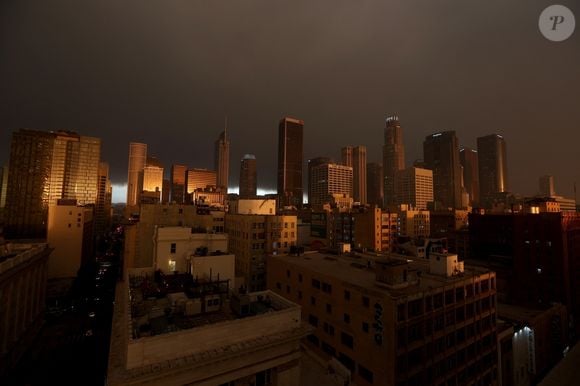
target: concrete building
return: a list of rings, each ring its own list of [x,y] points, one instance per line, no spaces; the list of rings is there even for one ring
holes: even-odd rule
[[[353,247],[364,250],[379,252],[391,252],[397,236],[397,213],[393,213],[381,210],[380,208],[375,207],[373,208],[367,208],[351,213],[354,220],[354,243]]]
[[[252,215],[276,215],[276,199],[257,198],[247,199],[242,198],[235,200],[230,201],[229,206],[229,214]]]
[[[186,192],[188,195],[199,189],[205,189],[209,186],[210,187],[217,187],[217,175],[215,171],[206,169],[195,168],[187,170],[186,178],[186,185],[187,187]]]
[[[97,194],[97,199],[94,212],[94,219],[95,217],[94,227],[95,235],[102,235],[111,228],[112,216],[112,189],[109,174],[109,167],[108,163],[100,162],[99,167]]]
[[[162,164],[157,158],[153,157],[148,157],[142,173],[142,194],[145,195],[154,196],[156,199],[155,203],[160,203],[163,193],[163,183],[164,169]]]
[[[132,268],[142,268],[153,267],[154,263],[153,256],[153,237],[156,226],[182,226],[194,228],[208,232],[223,233],[225,212],[217,210],[212,210],[209,206],[162,204],[142,204],[138,213],[130,225],[125,227],[124,263],[125,269]]]
[[[196,280],[190,275],[160,275],[156,278],[152,275],[135,274],[118,284],[114,311],[107,380],[108,385],[141,385],[150,384],[177,385],[193,384],[201,386],[220,385],[254,385],[299,386],[301,357],[300,340],[312,330],[301,323],[301,312],[300,307],[270,291],[228,294],[227,282],[219,281]],[[162,297],[157,296],[155,300],[148,300],[151,289],[162,288]],[[169,309],[169,315],[159,310]]]
[[[14,367],[32,343],[43,323],[43,316],[45,307],[48,261],[51,250],[46,243],[38,244],[0,243],[0,302],[1,306],[0,319],[0,379],[12,368]]]
[[[341,164],[345,166],[353,167],[353,147],[349,145],[342,148],[341,149]]]
[[[170,202],[181,204],[185,202],[186,190],[186,180],[187,168],[185,165],[173,164],[171,168],[170,183],[171,187]]]
[[[465,189],[469,197],[469,205],[474,206],[479,204],[479,167],[477,150],[471,149],[466,147],[460,148],[460,162],[463,169],[463,180]]]
[[[364,205],[368,203],[367,196],[367,173],[366,169],[367,163],[367,150],[365,146],[360,145],[353,148],[353,197],[354,201]]]
[[[433,173],[431,170],[414,167],[410,167],[398,171],[395,176],[396,180],[396,201],[398,205],[403,204],[409,205],[417,209],[426,210],[429,203],[433,203],[434,199],[433,192]]]
[[[554,177],[550,175],[544,175],[539,178],[539,190],[540,194],[549,197],[555,196],[556,192],[555,193],[554,182]]]
[[[383,171],[382,164],[373,162],[367,164],[367,201],[369,205],[374,206],[383,207],[383,190],[384,186],[383,179]]]
[[[225,210],[226,195],[225,192],[218,188],[213,187],[209,187],[204,189],[198,189],[189,195],[189,200],[195,205],[201,206],[205,205],[215,210]]]
[[[386,125],[384,135],[383,158],[384,197],[384,206],[385,208],[396,204],[396,198],[395,181],[397,172],[405,168],[405,157],[402,130],[398,116],[391,116],[386,118]]]
[[[226,216],[226,231],[228,235],[228,251],[236,256],[236,276],[243,277],[249,291],[265,290],[266,280],[266,259],[271,255],[287,253],[296,246],[297,238],[297,217],[292,215],[265,215],[243,214],[228,214]]]
[[[461,165],[459,159],[459,146],[455,131],[447,131],[433,134],[426,137],[423,144],[424,154],[424,160],[427,169],[433,170],[433,187],[434,197],[436,205],[442,208],[462,208],[461,185]]]
[[[277,191],[280,198],[280,206],[293,206],[297,208],[301,208],[303,201],[303,183],[302,179],[303,171],[303,140],[304,120],[285,117],[279,122],[278,139],[278,160],[277,183]]]
[[[428,238],[430,235],[430,211],[424,210],[416,209],[407,205],[400,205],[397,210],[398,220],[398,235],[407,236],[411,238]]]
[[[489,207],[489,199],[496,194],[508,191],[507,158],[506,144],[503,136],[496,134],[486,136],[477,138],[477,143],[479,162],[479,173],[480,193],[481,199],[485,207]]]
[[[129,145],[128,177],[127,190],[127,207],[134,207],[140,203],[140,195],[142,191],[142,186],[141,175],[145,167],[147,159],[147,144],[132,142]]]
[[[8,184],[8,179],[9,169],[8,164],[4,166],[0,167],[0,209],[4,208],[6,204],[6,199]]]
[[[60,200],[57,205],[49,207],[47,242],[54,250],[49,261],[48,270],[48,279],[72,279],[76,278],[78,270],[85,264],[89,262],[93,256],[93,207],[89,206],[78,206],[74,200]]]
[[[353,169],[352,167],[331,163],[325,163],[317,166],[313,166],[309,168],[310,173],[309,178],[309,203],[313,208],[316,207],[318,208],[327,203],[330,203],[333,195],[336,194],[346,195],[352,198],[353,184]]]
[[[437,211],[430,211],[430,238],[439,239],[445,238],[447,241],[447,246],[450,252],[459,254],[460,250],[458,243],[461,236],[460,233],[468,227],[468,219],[469,211],[456,209],[455,210]],[[462,253],[459,257],[463,257]]]
[[[229,183],[230,145],[230,141],[227,135],[227,120],[226,122],[226,126],[215,143],[215,161],[216,181],[215,185],[223,190],[227,194]]]
[[[239,194],[240,198],[252,198],[257,196],[257,163],[255,155],[251,154],[247,154],[242,158],[240,167],[239,188]]]
[[[316,330],[306,338],[305,345],[330,364],[336,360],[346,369],[353,383],[359,385],[402,385],[477,384],[494,385],[497,381],[494,376],[497,366],[495,274],[489,270],[471,267],[465,268],[455,255],[438,254],[428,261],[378,257],[373,254],[360,254],[355,257],[313,253],[300,256],[272,256],[268,263],[268,288],[302,306],[302,319]]]
[[[45,132],[25,129],[21,129],[13,133],[12,137],[6,200],[6,224],[5,233],[8,238],[45,238],[48,212],[48,207],[55,204],[60,199],[75,199],[81,205],[95,204],[97,199],[98,172],[100,159],[100,139],[82,136],[68,131]]]

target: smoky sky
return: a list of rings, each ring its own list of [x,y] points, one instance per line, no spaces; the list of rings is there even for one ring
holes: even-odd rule
[[[260,187],[275,188],[278,120],[286,115],[304,119],[304,159],[320,156],[339,157],[340,146],[366,144],[369,161],[380,161],[385,116],[398,114],[404,131],[407,164],[421,158],[424,136],[442,130],[456,130],[462,146],[475,147],[477,137],[493,133],[503,134],[507,143],[510,191],[535,194],[539,175],[554,174],[557,193],[571,194],[574,181],[580,182],[580,1],[557,1],[577,14],[577,31],[567,41],[556,43],[546,40],[538,31],[538,18],[542,10],[553,2],[540,0],[348,0],[246,0],[119,1],[3,0],[0,5],[0,163],[7,163],[11,133],[18,128],[67,129],[102,138],[102,159],[111,163],[113,183],[126,183],[128,142],[137,141],[149,144],[149,153],[160,158],[168,170],[171,163],[183,163],[193,167],[213,167],[213,147],[227,114],[231,145],[230,186],[237,186],[240,159],[246,152],[257,155]]]

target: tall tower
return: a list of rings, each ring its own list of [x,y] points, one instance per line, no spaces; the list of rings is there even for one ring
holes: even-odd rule
[[[142,184],[142,194],[148,195],[147,196],[148,201],[157,203],[161,202],[163,195],[163,181],[164,169],[162,164],[156,157],[148,157],[143,171]]]
[[[454,131],[446,131],[427,136],[423,144],[424,152],[424,161],[428,169],[433,170],[433,189],[435,202],[441,205],[445,208],[462,208],[461,191],[461,171],[459,157],[459,151],[458,140]]]
[[[109,165],[105,162],[100,162],[99,166],[98,175],[97,200],[94,213],[95,225],[95,235],[103,235],[111,225],[111,211],[112,189],[109,174]]]
[[[140,194],[142,190],[142,181],[139,179],[145,167],[147,158],[147,144],[131,142],[129,145],[128,178],[127,189],[127,207],[134,206],[140,202]]]
[[[245,154],[241,161],[239,183],[239,194],[240,198],[251,198],[257,196],[257,163],[255,155],[251,154]]]
[[[100,159],[100,138],[86,137],[67,131],[44,132],[33,130],[21,129],[13,134],[12,138],[6,197],[6,234],[8,238],[45,238],[49,205],[55,205],[59,199],[71,199],[82,205],[96,204],[97,196],[98,171]]]
[[[353,197],[355,202],[359,202],[362,204],[367,204],[367,177],[366,173],[367,159],[367,151],[366,146],[360,145],[353,148],[353,160],[352,164],[353,170]]]
[[[544,175],[546,176],[541,176],[539,179],[539,190],[541,195],[549,197],[555,196],[556,194],[554,186],[554,177],[550,175]]]
[[[230,144],[229,138],[227,135],[227,119],[226,117],[224,131],[220,135],[218,139],[215,143],[215,169],[217,177],[217,187],[221,188],[225,193],[227,193],[229,177],[229,166]]]
[[[321,205],[332,202],[332,194],[344,194],[349,195],[352,190],[353,172],[353,168],[348,166],[331,163],[322,163],[315,166],[311,166],[309,169],[310,176],[309,177],[310,182],[309,187],[309,203],[312,205]]]
[[[460,150],[460,162],[463,167],[463,180],[465,189],[469,196],[469,203],[473,206],[479,204],[479,177],[478,154],[476,150],[465,147]]]
[[[370,205],[375,205],[379,207],[383,207],[383,194],[384,184],[383,171],[382,164],[373,162],[367,164],[367,200]]]
[[[342,165],[353,167],[353,147],[351,146],[346,146],[341,149],[341,155]]]
[[[303,133],[304,121],[288,117],[284,117],[279,124],[278,153],[278,179],[277,188],[281,206],[294,206],[298,208],[302,206],[303,198],[302,171],[303,173]]]
[[[405,165],[405,160],[403,140],[402,130],[398,116],[391,116],[386,118],[386,125],[384,133],[383,160],[384,186],[384,203],[386,207],[396,204],[396,191],[395,187],[396,173],[400,170],[404,169]]]
[[[497,193],[505,192],[508,190],[507,177],[507,162],[506,145],[503,136],[494,134],[477,138],[477,146],[479,158],[479,172],[480,196],[482,201],[487,202]]]
[[[433,202],[433,173],[431,170],[414,167],[409,167],[398,172],[397,173],[396,189],[397,195],[397,204],[402,204],[411,205],[414,209],[427,210],[428,203]]]
[[[185,183],[187,171],[187,167],[184,165],[173,164],[171,168],[170,183],[171,190],[170,201],[174,202],[179,204],[184,203],[185,199],[186,190]]]

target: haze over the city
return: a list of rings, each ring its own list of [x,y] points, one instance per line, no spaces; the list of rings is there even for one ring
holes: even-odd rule
[[[147,142],[150,154],[160,157],[168,173],[171,163],[213,168],[213,144],[228,117],[231,146],[230,187],[237,186],[240,158],[248,152],[257,156],[260,188],[275,190],[277,123],[282,116],[294,116],[304,120],[304,158],[331,156],[338,160],[340,146],[362,144],[368,146],[368,161],[380,161],[385,116],[395,113],[401,117],[408,164],[421,157],[424,136],[441,130],[456,130],[462,146],[476,147],[475,138],[496,132],[504,136],[507,144],[510,191],[536,194],[538,175],[554,174],[558,194],[572,195],[574,181],[580,181],[576,165],[580,164],[578,91],[580,87],[578,34],[561,44],[548,41],[538,31],[538,15],[550,2],[517,0],[510,1],[462,2],[449,0],[404,2],[379,0],[373,1],[179,1],[175,2],[109,1],[98,2],[5,0],[0,5],[0,156],[0,163],[7,163],[11,133],[18,128],[67,129],[102,138],[102,159],[110,162],[114,186],[126,183],[128,142]],[[573,0],[559,2],[564,5],[576,4]]]

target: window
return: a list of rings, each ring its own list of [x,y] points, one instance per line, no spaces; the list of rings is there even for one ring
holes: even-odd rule
[[[344,299],[346,300],[350,300],[351,295],[350,292],[351,291],[345,290],[344,293]]]
[[[312,334],[310,335],[308,335],[307,340],[314,345],[319,346],[319,339],[315,336],[317,335]]]
[[[287,270],[286,273],[287,278],[290,278],[290,270]]]
[[[279,290],[281,290],[281,283],[279,282],[276,283],[276,288]]]
[[[315,298],[311,296],[310,300],[310,304],[313,305],[317,304],[316,303],[316,299]]]
[[[326,312],[330,314],[332,313],[332,306],[330,304],[326,304]]]
[[[175,272],[176,270],[176,261],[174,260],[169,260],[168,265],[169,271],[171,272]]]
[[[369,331],[369,324],[366,322],[362,322],[362,328],[363,332],[368,333]]]
[[[320,289],[320,281],[316,280],[317,279],[312,279],[312,287],[319,289]]]
[[[350,315],[346,313],[344,313],[343,318],[344,322],[346,323],[350,323],[351,319],[350,320]]]
[[[171,243],[170,248],[170,253],[174,254],[175,252],[176,254],[176,243]]]
[[[369,383],[373,384],[373,375],[372,371],[369,370],[363,366],[359,364],[358,367],[359,374],[363,379]]]
[[[333,326],[325,322],[323,325],[323,330],[329,335],[334,336],[335,331]]]
[[[346,333],[342,332],[341,335],[341,343],[346,346],[352,349],[353,347],[354,349],[354,340],[352,336]]]
[[[311,314],[309,316],[308,322],[309,320],[309,324],[315,327],[319,326],[318,325],[318,318],[315,316]]]
[[[289,294],[290,292],[290,287],[288,284],[286,287],[286,293]]]
[[[331,356],[335,356],[336,354],[336,350],[331,346],[323,341],[321,345],[323,351],[329,355]]]
[[[302,291],[298,291],[298,299],[302,300],[301,299],[303,298]]]
[[[303,281],[303,279],[302,274],[299,274],[298,276],[298,280],[301,284]]]
[[[332,286],[330,284],[322,282],[322,291],[330,294],[332,291]]]
[[[362,299],[363,306],[368,308],[370,305],[370,301],[369,297],[365,296],[363,296]]]

